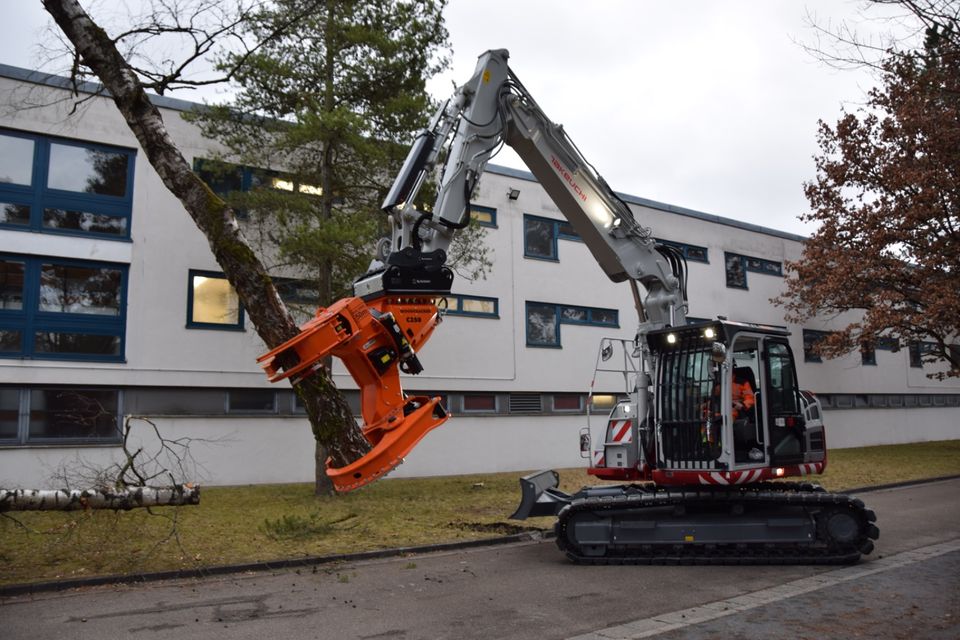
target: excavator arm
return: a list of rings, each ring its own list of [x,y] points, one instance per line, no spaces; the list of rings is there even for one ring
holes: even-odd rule
[[[404,394],[399,373],[418,374],[422,369],[416,354],[441,320],[435,302],[450,293],[454,274],[446,265],[447,252],[456,232],[469,224],[470,200],[488,160],[504,143],[515,149],[613,282],[629,281],[640,320],[636,345],[644,351],[646,332],[684,323],[686,306],[684,258],[674,249],[660,244],[634,218],[628,207],[585,159],[560,126],[549,120],[507,65],[507,50],[490,50],[480,57],[474,75],[437,110],[428,127],[419,133],[381,208],[387,214],[392,232],[389,255],[354,283],[354,295],[318,312],[315,318],[301,327],[301,334],[258,359],[272,382],[288,378],[295,383],[314,372],[328,354],[340,358],[360,388],[363,432],[373,449],[347,467],[326,469],[338,491],[349,491],[377,479],[397,465],[425,434],[448,419],[438,399]],[[422,212],[413,205],[419,191],[444,158],[432,209]]]

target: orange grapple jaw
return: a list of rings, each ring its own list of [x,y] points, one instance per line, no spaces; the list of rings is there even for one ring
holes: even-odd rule
[[[260,357],[258,361],[272,383],[289,378],[294,385],[312,375],[329,355],[340,358],[360,389],[360,410],[364,421],[363,434],[372,446],[371,450],[359,459],[341,468],[328,468],[327,473],[338,492],[346,492],[370,483],[395,468],[426,434],[447,420],[448,416],[437,398],[407,396],[402,389],[399,373],[401,365],[407,373],[417,373],[422,369],[415,353],[429,338],[440,319],[433,297],[383,297],[371,301],[355,297],[342,299],[325,309],[318,310],[316,316],[302,326],[298,335]]]
[[[429,398],[418,395],[407,400],[419,406],[405,416],[396,420],[382,436],[377,444],[365,455],[352,463],[340,468],[332,468],[328,459],[326,473],[331,480],[337,492],[349,492],[375,481],[398,466],[410,452],[428,432],[446,422],[449,416],[440,404],[440,397]]]

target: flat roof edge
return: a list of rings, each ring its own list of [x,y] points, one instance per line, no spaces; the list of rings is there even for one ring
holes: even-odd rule
[[[661,202],[629,194],[617,192],[618,196],[628,203],[714,223],[799,242],[805,242],[807,237],[758,225]],[[0,63],[0,77],[67,90],[75,89],[81,92],[91,94],[99,94],[109,97],[109,93],[99,83],[83,82],[75,86],[69,78],[53,74]],[[180,111],[188,111],[206,107],[201,103],[147,93],[151,102],[159,107]],[[531,172],[489,163],[484,170],[491,173],[533,182],[538,182]]]
[[[805,242],[808,237],[754,224],[665,203],[625,193],[616,192],[619,197],[629,204],[633,204],[709,222],[728,226],[798,242]],[[532,182],[538,182],[531,172],[489,163],[484,170],[494,174],[525,180]]]
[[[103,88],[102,84],[94,82],[86,81],[74,85],[70,78],[36,70],[32,70],[0,63],[0,77],[71,91],[75,89],[82,93],[110,97],[110,93]],[[148,93],[147,94],[152,103],[159,107],[180,111],[189,111],[206,107],[202,104],[175,98]]]

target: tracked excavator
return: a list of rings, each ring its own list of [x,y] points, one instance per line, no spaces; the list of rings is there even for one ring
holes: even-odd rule
[[[416,139],[382,206],[393,232],[383,258],[353,284],[353,295],[317,312],[296,337],[258,359],[271,381],[290,379],[294,384],[313,374],[327,355],[339,357],[359,386],[364,434],[372,446],[368,454],[348,465],[326,470],[338,491],[350,491],[375,480],[396,467],[420,440],[449,417],[439,398],[405,394],[399,373],[415,375],[424,369],[416,355],[443,317],[437,306],[450,293],[454,275],[445,262],[451,241],[470,222],[470,201],[488,159],[504,144],[514,148],[612,281],[628,283],[640,319],[634,340],[604,339],[598,357],[598,369],[615,357],[624,363],[625,392],[597,429],[581,432],[581,453],[590,459],[589,474],[619,484],[601,484],[569,494],[560,491],[558,473],[546,470],[521,479],[521,504],[512,517],[555,516],[556,544],[577,563],[850,563],[871,552],[879,534],[874,513],[857,498],[827,492],[807,479],[824,471],[828,459],[820,405],[814,395],[799,388],[787,329],[719,318],[687,323],[686,264],[680,251],[653,238],[571,141],[562,127],[550,121],[508,66],[508,51],[491,49],[480,57],[474,74],[440,108]],[[438,173],[434,207],[421,211],[412,205],[423,184]]]

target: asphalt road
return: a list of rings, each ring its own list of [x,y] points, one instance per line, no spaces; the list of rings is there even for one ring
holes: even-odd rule
[[[551,540],[323,567],[223,578],[82,589],[69,592],[8,598],[0,602],[0,637],[7,640],[57,638],[146,638],[152,640],[194,638],[314,638],[407,640],[516,638],[601,640],[650,637],[675,638],[835,637],[960,638],[960,479],[864,494],[863,498],[877,513],[882,536],[870,558],[853,567],[582,567],[568,563]]]

